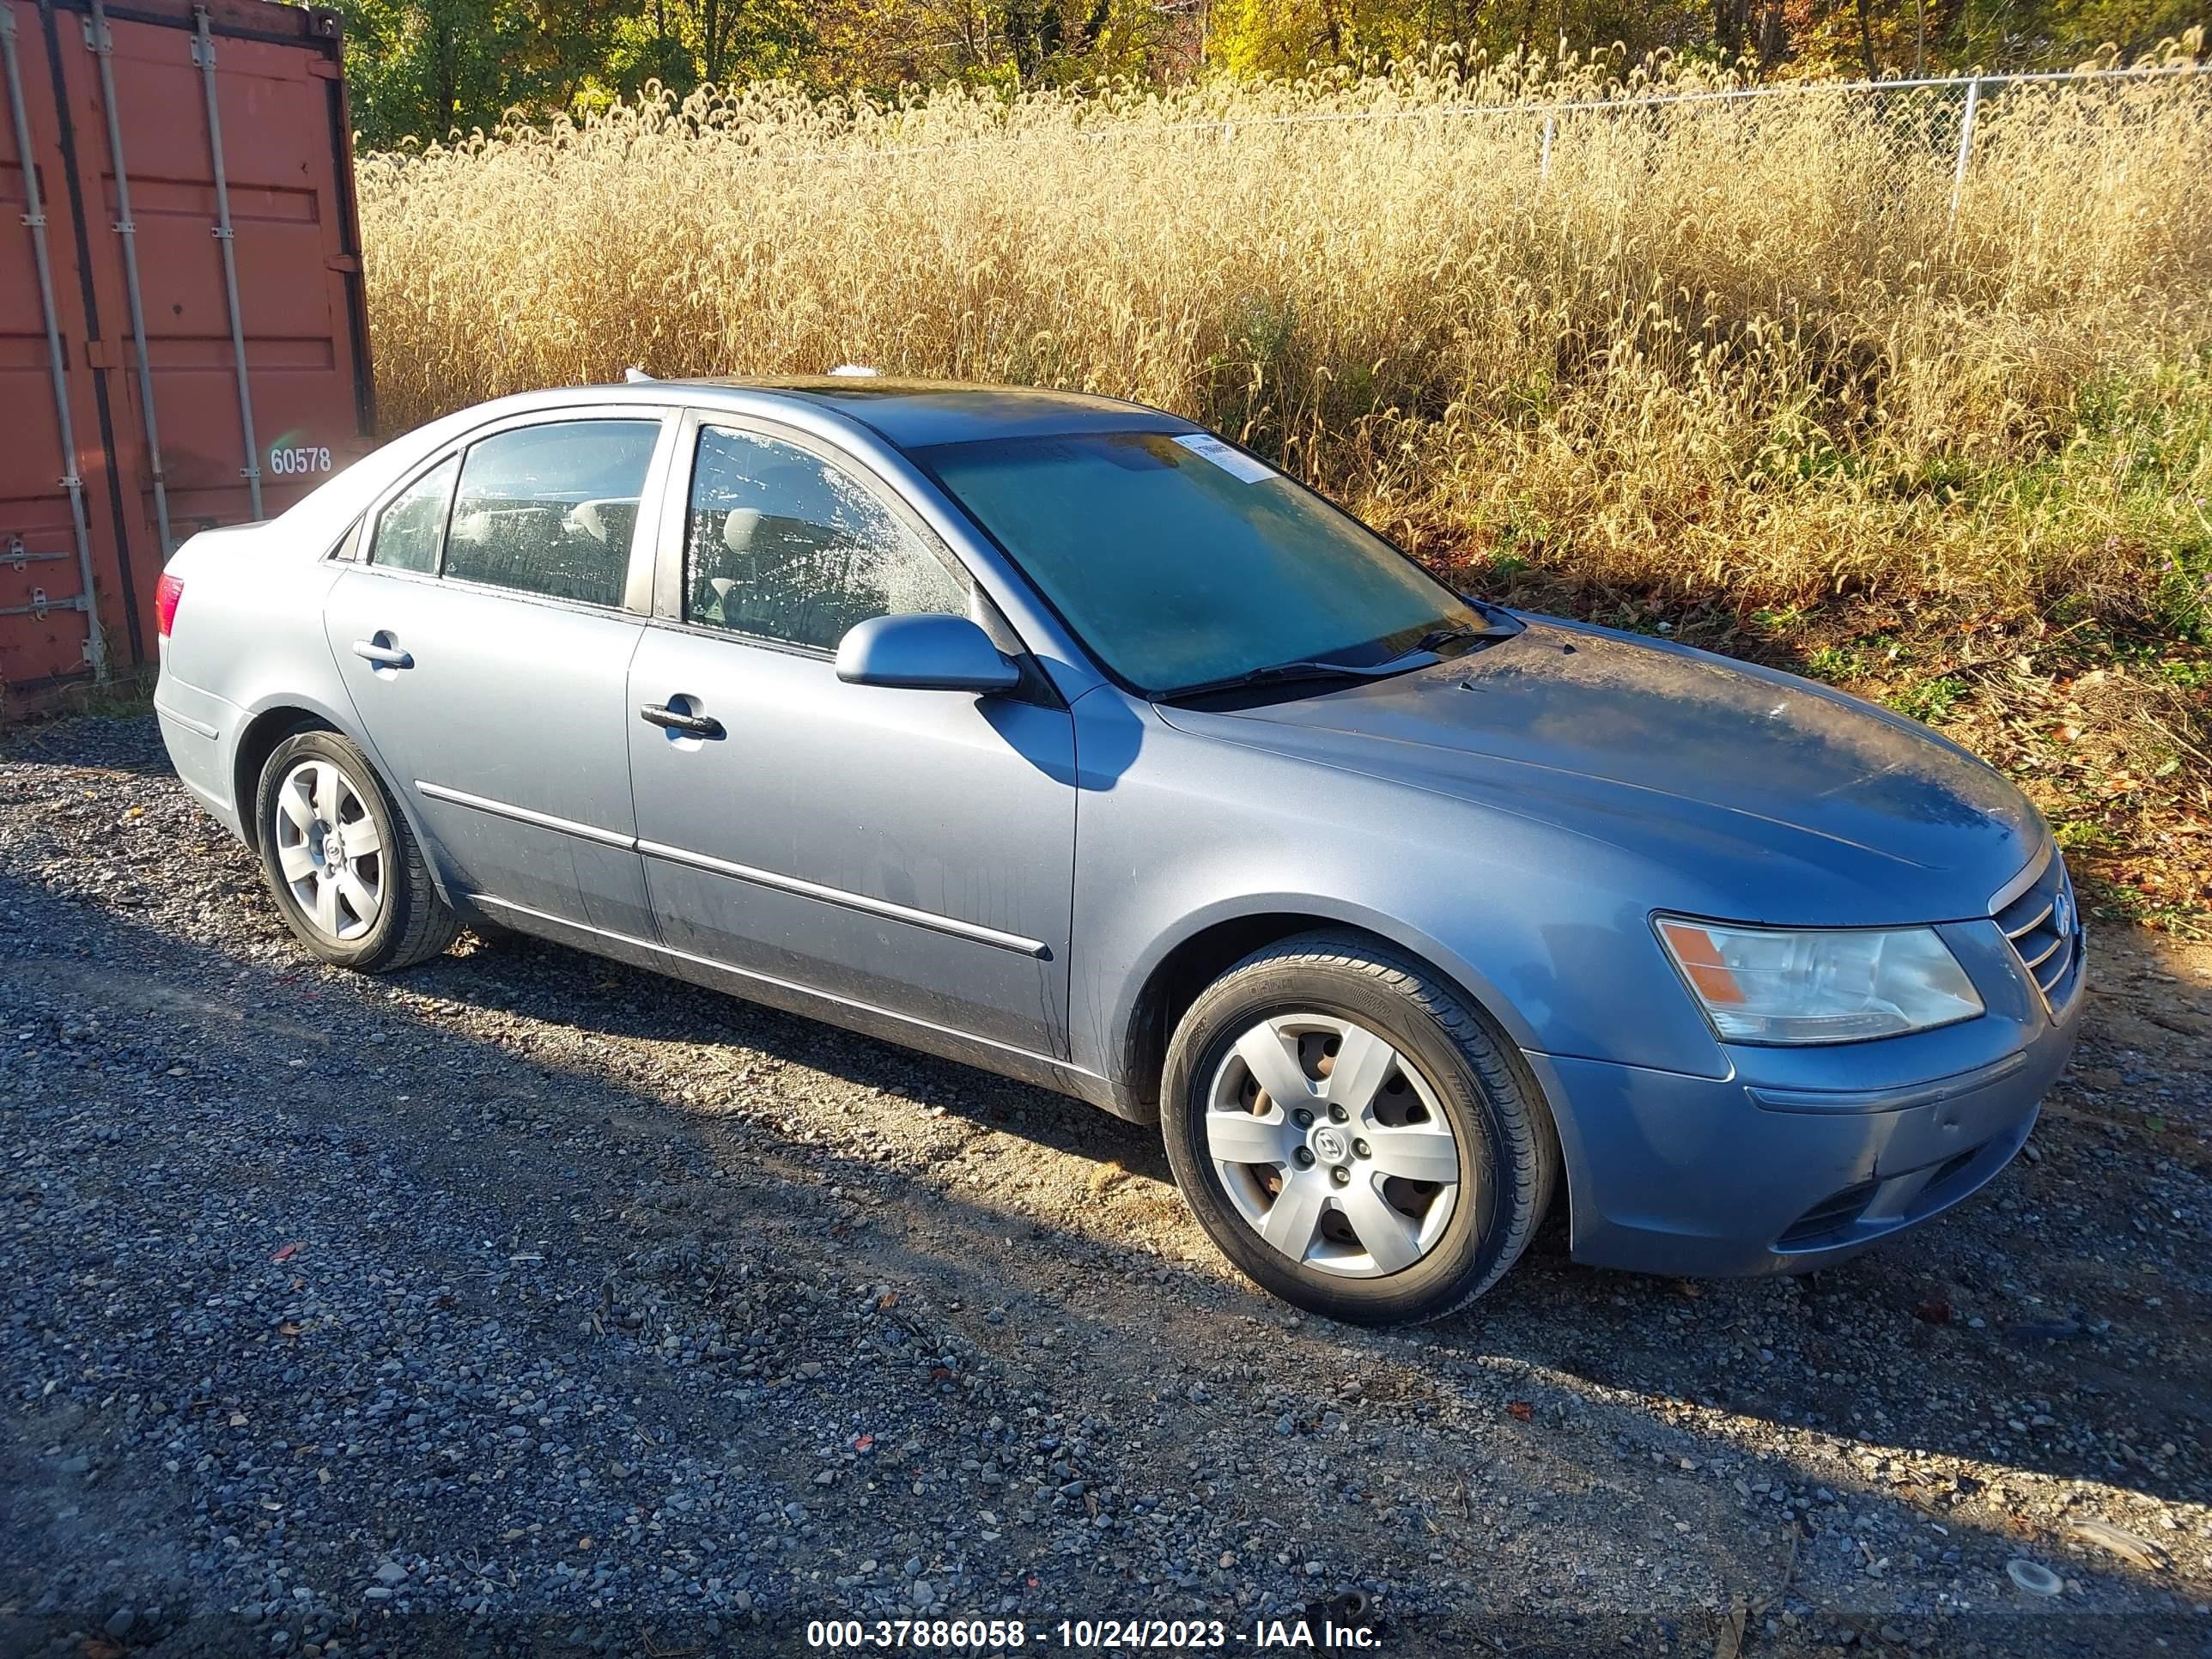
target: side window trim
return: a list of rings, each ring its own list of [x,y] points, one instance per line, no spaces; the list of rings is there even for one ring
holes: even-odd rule
[[[364,514],[351,522],[325,556],[326,562],[336,563],[365,563],[367,552],[365,543],[370,515]]]
[[[653,541],[653,556],[647,614],[650,622],[682,625],[682,592],[690,498],[698,434],[703,423],[700,410],[686,407],[675,422],[677,432],[671,470],[665,479]]]
[[[684,410],[665,489],[653,568],[650,619],[656,623],[706,634],[756,647],[783,651],[823,660],[834,657],[834,650],[689,620],[684,612],[688,527],[700,439],[709,429],[789,446],[852,478],[972,596],[990,605],[992,601],[974,574],[896,488],[860,458],[804,430],[753,416],[695,407]]]
[[[688,428],[688,419],[675,410],[662,410],[660,431],[645,478],[626,571],[623,608],[626,611],[649,619],[654,613],[656,562],[662,533],[661,520],[666,501],[688,495],[689,476],[685,471],[679,489],[676,467]]]

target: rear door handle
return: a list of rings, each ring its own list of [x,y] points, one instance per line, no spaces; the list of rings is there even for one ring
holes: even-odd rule
[[[370,640],[355,640],[351,647],[355,654],[378,666],[396,669],[407,669],[414,666],[414,660],[410,653],[397,647],[380,645]]]
[[[640,708],[641,718],[651,724],[701,738],[720,739],[726,734],[721,722],[709,716],[684,713],[664,705],[649,703]]]

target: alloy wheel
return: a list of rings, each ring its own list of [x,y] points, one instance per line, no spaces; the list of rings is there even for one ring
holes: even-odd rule
[[[1456,1139],[1435,1090],[1413,1061],[1376,1033],[1347,1018],[1316,1012],[1297,1012],[1266,1018],[1240,1034],[1212,1079],[1203,1126],[1207,1156],[1236,1211],[1273,1249],[1298,1266],[1345,1277],[1375,1278],[1401,1271],[1420,1261],[1442,1237],[1462,1197],[1462,1161]]]
[[[270,829],[280,872],[300,912],[320,934],[334,941],[349,944],[370,932],[384,908],[386,866],[381,834],[358,783],[327,758],[304,759],[286,773],[276,793]]]

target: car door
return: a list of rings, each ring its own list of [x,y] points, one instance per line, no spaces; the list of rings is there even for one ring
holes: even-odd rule
[[[935,610],[974,617],[1017,652],[1020,645],[954,558],[895,495],[848,458],[794,431],[695,417],[664,508],[653,617],[630,669],[630,768],[647,889],[665,944],[738,971],[1035,1055],[1064,1056],[1074,811],[1073,720],[1049,686],[993,696],[848,684],[836,676],[833,651],[846,629],[876,615]]]
[[[390,786],[407,794],[448,880],[526,926],[531,915],[649,939],[651,924],[631,810],[626,676],[649,609],[652,510],[676,426],[662,410],[619,405],[559,410],[491,428],[422,468],[366,519],[358,549],[325,603],[325,631],[370,744]]]

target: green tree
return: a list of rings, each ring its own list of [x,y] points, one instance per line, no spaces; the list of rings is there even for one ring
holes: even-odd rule
[[[356,128],[365,148],[390,148],[407,138],[435,141],[453,131],[493,126],[511,112],[534,119],[632,94],[655,79],[682,94],[707,82],[741,81],[798,70],[811,38],[801,0],[333,0],[346,33],[348,75]]]
[[[1013,88],[1075,84],[1110,74],[1174,80],[1208,72],[1249,77],[1419,56],[1447,46],[1470,57],[1610,58],[1626,66],[1659,53],[1737,65],[1760,77],[1835,78],[2072,67],[2111,46],[2133,59],[2204,21],[2212,0],[333,0],[347,27],[353,109],[362,143],[375,149],[495,124],[512,111],[529,119],[604,106],[656,82],[682,95],[702,85],[786,76],[822,90],[893,95],[900,88],[953,82]]]
[[[802,70],[803,79],[821,87],[888,94],[902,87],[951,82],[1030,87],[1066,84],[1105,75],[1172,72],[1179,36],[1195,40],[1200,0],[823,0],[812,13],[812,36]],[[1182,68],[1195,66],[1194,50]]]
[[[1871,78],[1956,74],[1977,69],[1994,71],[2067,70],[2098,58],[2110,47],[2125,62],[2142,58],[2205,21],[2204,0],[1782,0],[1779,21],[1787,50],[1768,65],[1793,78]]]
[[[355,124],[364,146],[382,149],[407,137],[432,141],[453,131],[495,125],[510,108],[537,115],[563,106],[605,56],[616,4],[599,0],[334,0],[346,33],[348,76]]]
[[[682,94],[706,83],[722,84],[796,72],[813,40],[807,9],[799,0],[646,0],[641,5],[632,0],[615,23],[603,78],[620,94],[630,95],[652,79]]]

